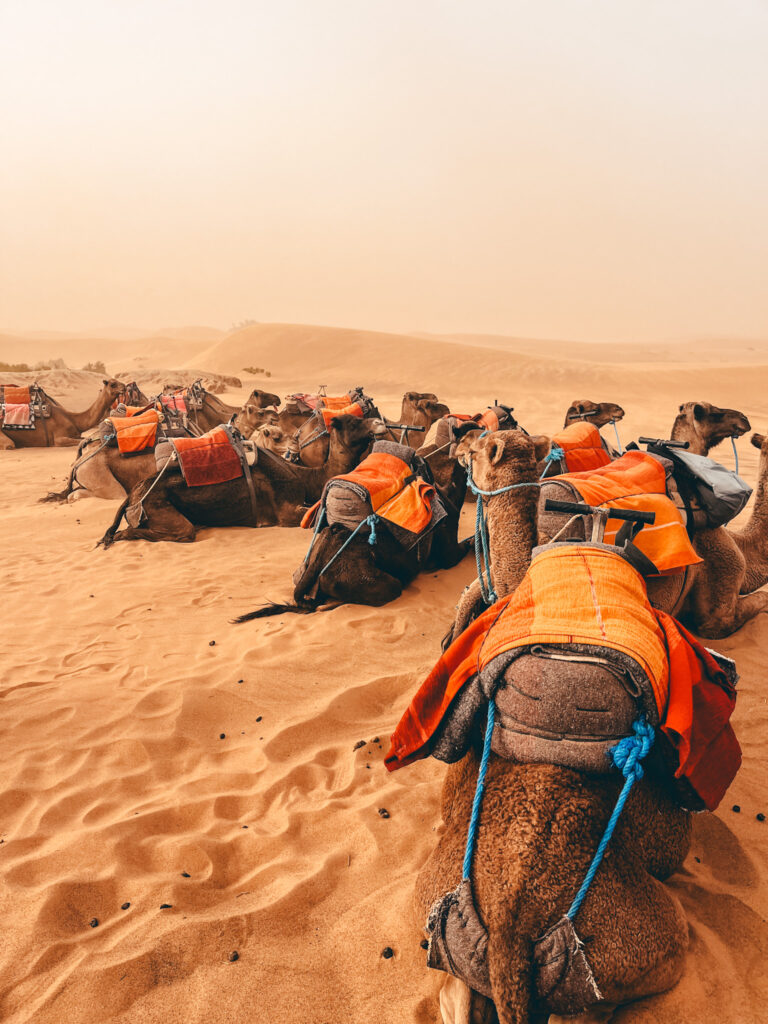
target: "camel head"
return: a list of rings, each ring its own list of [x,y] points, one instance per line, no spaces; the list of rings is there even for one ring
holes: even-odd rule
[[[492,432],[481,437],[477,432],[466,435],[457,445],[457,456],[462,466],[469,467],[471,459],[473,482],[483,490],[490,491],[519,482],[538,481],[536,447],[534,439],[518,430]]]
[[[328,426],[331,447],[339,446],[343,449],[356,454],[360,456],[373,441],[376,435],[382,432],[377,425],[377,421],[364,419],[353,415],[346,414],[334,417]],[[383,431],[387,431],[382,423]]]
[[[278,420],[277,413],[272,409],[263,408],[249,399],[233,419],[233,425],[240,433],[246,439],[251,437],[255,430],[267,424],[276,424]]]
[[[450,412],[449,407],[438,401],[436,395],[429,393],[406,392],[403,398],[401,413],[401,422],[416,426],[422,426],[427,430],[435,422]]]
[[[746,416],[737,410],[720,408],[706,402],[689,402],[681,405],[671,433],[673,439],[690,441],[690,451],[700,454],[705,454],[728,437],[740,437],[750,429],[750,423]]]
[[[262,409],[272,406],[278,409],[282,401],[277,395],[265,392],[259,389],[254,389],[249,396],[247,402],[255,405]]]
[[[753,433],[750,439],[750,443],[764,454],[768,456],[768,436],[757,433]]]
[[[116,379],[103,379],[103,393],[105,397],[109,399],[110,403],[116,400],[126,392],[126,384]]]
[[[622,407],[614,403],[607,402],[595,403],[589,400],[573,400],[566,414],[564,426],[566,427],[571,423],[578,420],[583,420],[591,423],[599,428],[613,421],[617,422],[624,418],[625,413]]]

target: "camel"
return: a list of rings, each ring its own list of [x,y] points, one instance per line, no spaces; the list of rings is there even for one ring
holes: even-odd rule
[[[744,542],[744,551],[734,536],[724,527],[699,529],[695,528],[690,541],[703,562],[689,567],[682,573],[648,579],[647,587],[649,599],[653,605],[675,616],[701,636],[716,639],[730,635],[761,612],[768,611],[768,592],[750,592],[746,551],[754,555],[754,531],[751,535],[753,545]],[[719,408],[706,403],[687,403],[681,406],[672,431],[673,440],[689,440],[697,454],[704,454],[727,437],[739,436],[749,429],[749,420],[739,411]],[[566,521],[561,514],[542,511],[546,498],[573,499],[570,489],[554,480],[542,482],[539,527],[542,543],[551,539]],[[579,518],[568,530],[568,537],[584,537],[584,522]]]
[[[284,458],[293,450],[293,442],[291,438],[286,437],[279,425],[271,422],[256,428],[250,436],[250,440],[260,448],[267,449]]]
[[[369,543],[368,534],[361,533],[350,538],[351,531],[339,522],[321,529],[314,539],[310,553],[294,576],[294,604],[270,604],[237,618],[238,623],[288,612],[307,615],[330,603],[334,607],[346,603],[380,606],[398,598],[403,590],[420,572],[452,568],[471,550],[472,540],[458,541],[459,516],[467,481],[462,468],[454,459],[454,474],[447,487],[435,485],[448,513],[427,536],[406,550],[383,525],[377,530],[375,544]]]
[[[76,459],[71,468],[66,486],[61,492],[50,492],[41,502],[71,502],[91,497],[122,501],[132,488],[156,472],[154,449],[127,457],[119,452],[114,440],[111,445],[104,445],[104,435],[112,429],[105,425],[99,433],[81,441]],[[261,407],[256,403],[276,397],[262,392],[253,392],[245,407],[235,414],[235,425],[244,437],[249,437],[261,425],[274,423],[277,418],[275,411],[269,406]],[[162,439],[163,434],[162,427],[158,432],[158,439]],[[192,436],[190,429],[182,431],[188,436]]]
[[[746,565],[746,572],[741,588],[741,595],[752,593],[768,583],[768,436],[754,433],[751,438],[751,444],[760,450],[758,470],[758,481],[750,518],[742,530],[727,530],[744,558]]]
[[[492,1001],[449,975],[440,998],[444,1024],[527,1024],[531,1019],[533,977],[532,944],[560,919],[582,883],[623,780],[617,775],[598,775],[550,764],[518,763],[490,753],[472,873],[475,906],[488,933],[487,955]],[[600,866],[577,918],[578,933],[589,938],[585,954],[603,999],[613,1005],[652,995],[672,987],[682,975],[688,939],[687,924],[678,901],[659,883],[681,867],[690,847],[691,816],[675,804],[649,773],[633,789],[610,844],[611,855]],[[537,537],[536,458],[533,440],[518,432],[502,432],[479,438],[471,435],[462,441],[464,460],[472,459],[473,480],[485,490],[531,483],[488,500],[488,522],[493,585],[500,597],[514,592],[527,570]],[[480,736],[467,756],[447,769],[442,794],[443,824],[437,846],[420,871],[415,886],[415,907],[419,921],[425,922],[434,903],[459,882],[478,773]],[[596,1019],[585,1014],[570,1021]]]
[[[421,393],[410,391],[403,395],[400,414],[397,425],[390,428],[386,438],[417,449],[422,446],[432,424],[450,412],[447,406],[439,402],[435,393]]]
[[[198,384],[187,390],[202,397],[202,404],[200,408],[188,401],[187,421],[192,424],[193,431],[201,434],[207,432],[222,423],[227,423],[240,412],[241,408],[229,405],[213,394]],[[279,406],[280,398],[276,395],[255,389],[250,395],[246,402],[260,409]],[[172,410],[165,406],[164,410],[168,415],[173,415]]]
[[[625,413],[623,408],[617,404],[604,402],[595,403],[590,400],[574,400],[566,412],[563,428],[567,427],[573,422],[580,420],[586,420],[595,425],[598,429],[607,424],[614,422],[618,422],[624,418]]]
[[[50,412],[50,417],[40,416],[35,418],[33,429],[16,429],[8,428],[0,430],[0,434],[11,442],[13,447],[22,448],[55,446],[59,447],[79,445],[82,434],[98,425],[109,412],[113,404],[125,391],[126,385],[115,379],[103,380],[103,387],[96,399],[89,408],[82,412],[76,413],[66,410],[55,400],[43,392],[44,404]]]
[[[259,449],[258,460],[249,470],[255,498],[255,516],[247,481],[242,477],[222,484],[188,487],[180,473],[167,473],[158,478],[156,474],[133,487],[122,504],[100,543],[107,547],[118,541],[136,540],[186,542],[194,541],[197,527],[230,526],[298,526],[306,509],[318,500],[328,479],[352,470],[372,443],[373,435],[367,424],[358,417],[343,414],[331,422],[331,442],[328,460],[323,467],[316,469],[295,465],[265,449]],[[131,507],[142,509],[141,524],[118,529],[124,516]]]

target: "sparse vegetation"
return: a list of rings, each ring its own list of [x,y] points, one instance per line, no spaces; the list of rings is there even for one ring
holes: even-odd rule
[[[54,360],[46,362],[39,362],[31,366],[26,363],[10,363],[0,361],[0,372],[15,372],[22,373],[60,368],[66,368],[66,364],[61,360]]]
[[[264,368],[248,367],[244,367],[243,372],[253,375],[258,376],[262,375],[268,378],[272,375],[270,371],[266,371]]]
[[[242,329],[250,326],[254,326],[260,323],[256,320],[252,319],[245,319],[239,322],[233,323],[230,329],[233,331]]]
[[[97,373],[106,374],[107,372],[105,365],[102,361],[88,362],[85,366],[81,367],[83,371]]]
[[[27,363],[12,363],[0,362],[0,371],[7,372],[30,372],[31,368]]]

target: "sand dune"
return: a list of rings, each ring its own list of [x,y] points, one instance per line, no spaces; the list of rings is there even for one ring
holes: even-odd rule
[[[281,1022],[288,1024],[437,1024],[439,976],[427,970],[410,904],[414,875],[435,841],[442,767],[430,760],[390,777],[381,764],[387,738],[418,683],[433,662],[459,592],[475,573],[471,560],[448,572],[422,577],[399,600],[381,609],[346,607],[308,617],[276,618],[235,628],[231,616],[290,593],[290,575],[307,548],[302,530],[201,530],[194,545],[121,544],[106,552],[93,546],[113,515],[114,504],[96,500],[63,507],[35,504],[68,471],[71,451],[31,450],[1,453],[0,535],[4,552],[5,657],[0,685],[0,908],[5,926],[0,965],[0,1019],[6,1024]],[[566,403],[575,396],[621,401],[629,413],[621,434],[667,431],[680,401],[697,397],[746,409],[756,429],[768,429],[764,367],[665,368],[663,364],[592,364],[402,336],[261,324],[196,351],[193,365],[239,375],[246,364],[272,369],[280,389],[361,384],[393,415],[404,385],[436,390],[455,408],[473,409],[497,396],[513,404],[530,430],[559,427]],[[694,846],[684,868],[670,883],[686,907],[692,938],[685,977],[673,992],[620,1010],[618,1024],[696,1024],[703,1019],[748,1024],[766,1020],[768,932],[768,823],[755,820],[767,808],[765,743],[768,703],[764,671],[768,616],[715,646],[736,658],[742,677],[735,721],[745,764],[719,812],[696,818]],[[743,474],[754,482],[758,454],[741,442]],[[224,397],[235,403],[253,384],[245,377],[242,390]]]

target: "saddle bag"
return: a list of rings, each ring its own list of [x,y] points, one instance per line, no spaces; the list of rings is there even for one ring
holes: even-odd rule
[[[648,450],[654,455],[671,460],[674,466],[674,474],[677,487],[687,508],[700,508],[704,514],[707,527],[712,529],[725,525],[738,515],[746,505],[753,492],[751,487],[735,473],[709,457],[674,448],[655,448],[651,446]]]

